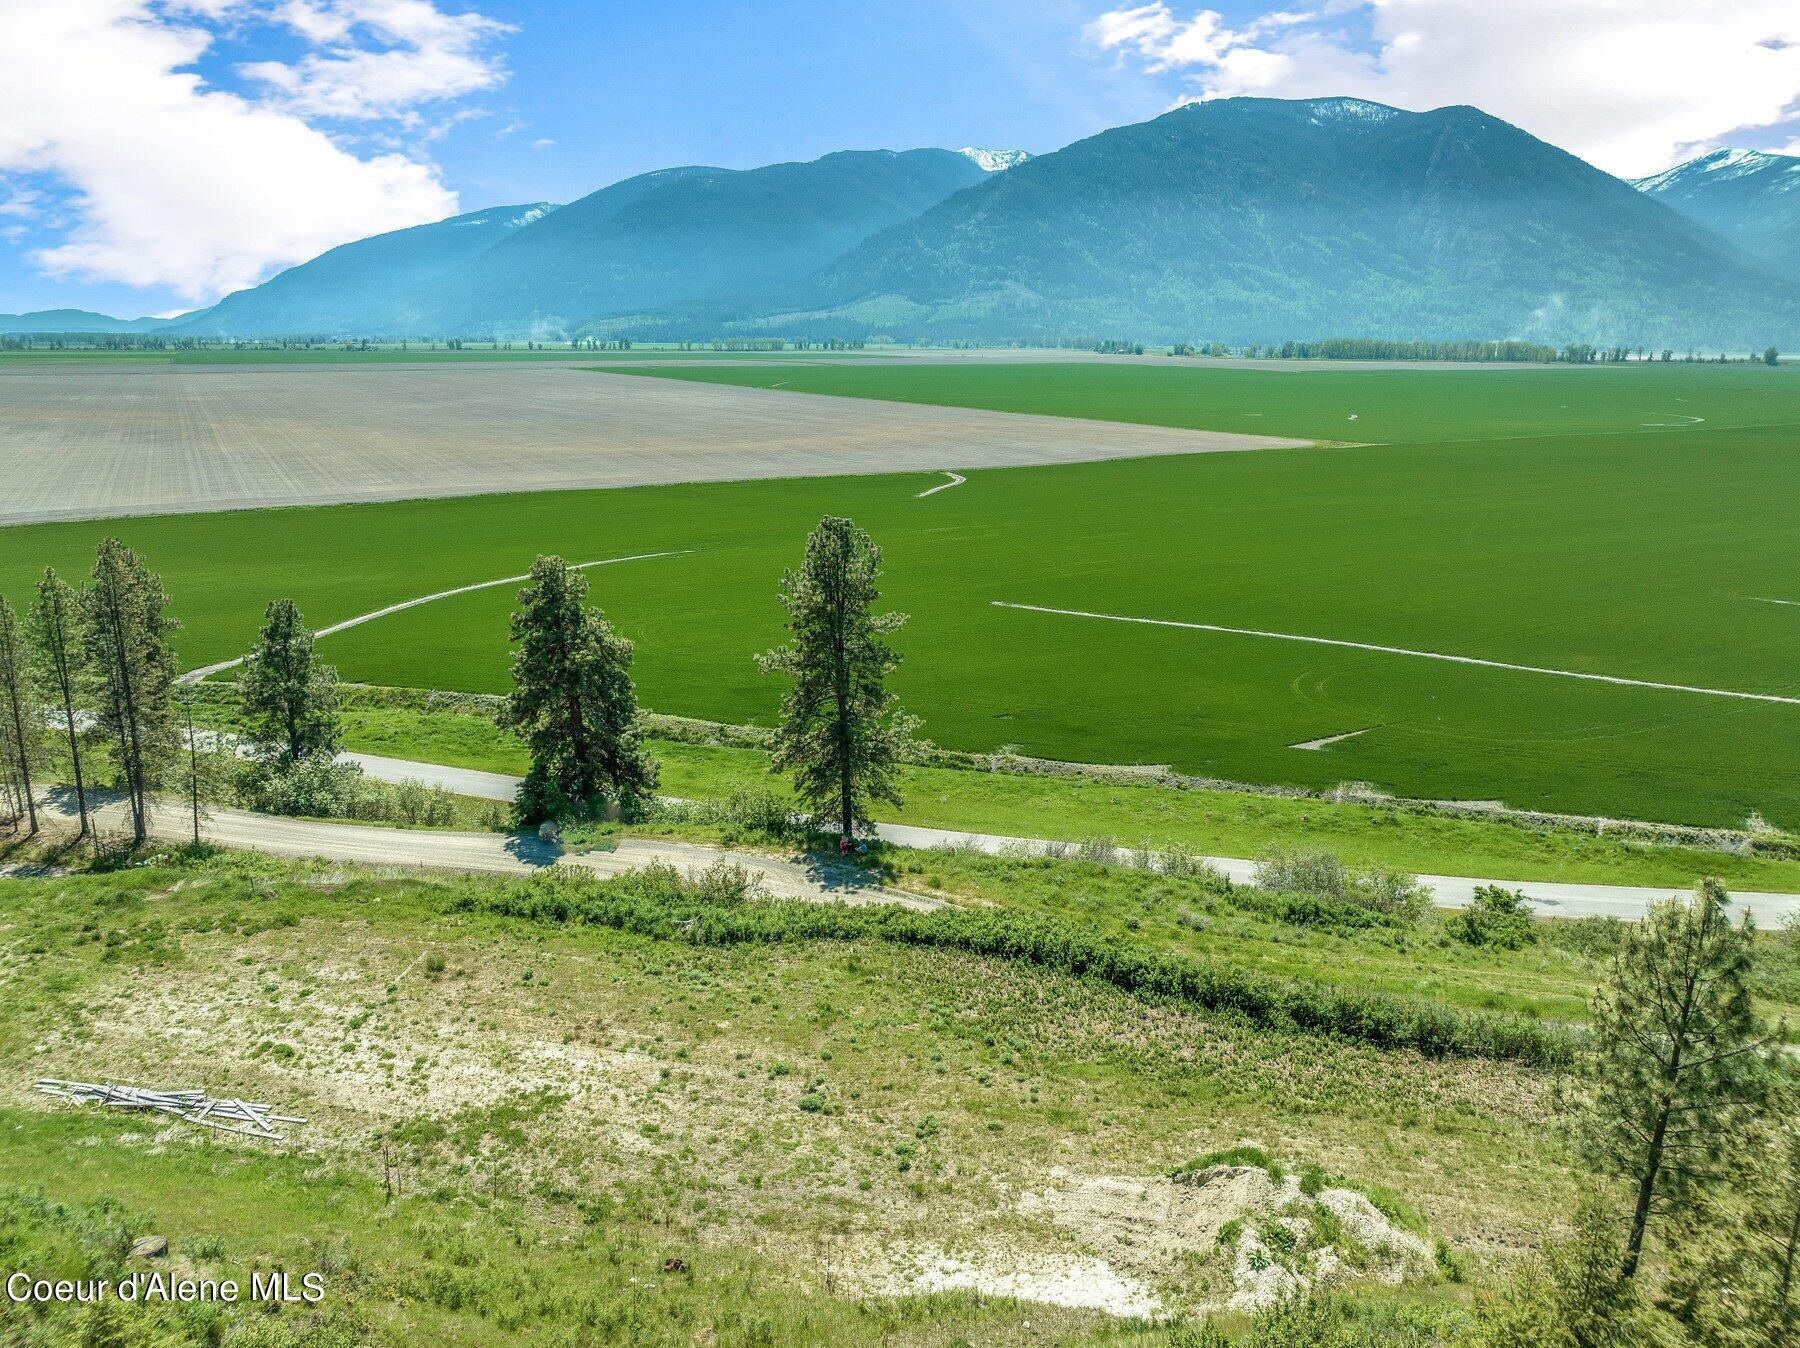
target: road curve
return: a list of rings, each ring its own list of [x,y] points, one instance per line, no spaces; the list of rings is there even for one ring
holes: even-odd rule
[[[1678,886],[1625,886],[1422,874],[1417,878],[1432,889],[1432,903],[1444,908],[1468,907],[1477,888],[1493,884],[1523,892],[1542,916],[1612,916],[1633,921],[1644,916],[1650,905],[1684,891]],[[409,778],[461,794],[496,800],[513,800],[520,778],[366,754],[351,754],[342,756],[361,765],[369,777],[394,783]],[[917,848],[960,847],[992,854],[1012,853],[1041,854],[1074,849],[1075,843],[886,823],[874,826],[878,837],[895,845]],[[1800,893],[1732,891],[1733,914],[1751,913],[1764,929],[1800,915]],[[1209,857],[1204,860],[1236,882],[1247,883],[1253,879],[1255,862],[1241,858]],[[1120,859],[1130,855],[1121,848]]]

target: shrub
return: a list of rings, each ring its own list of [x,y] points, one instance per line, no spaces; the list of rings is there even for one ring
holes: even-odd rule
[[[1411,1048],[1432,1057],[1481,1057],[1548,1066],[1571,1062],[1576,1041],[1571,1030],[1502,1015],[1461,1011],[1433,1001],[1323,984],[1291,982],[1193,957],[1126,944],[1061,920],[996,910],[938,909],[924,912],[894,905],[854,907],[785,900],[745,903],[755,889],[750,875],[738,868],[717,867],[696,879],[684,878],[670,866],[654,866],[606,880],[552,870],[499,891],[460,896],[453,905],[545,921],[599,925],[660,939],[680,939],[704,946],[865,940],[960,951],[1094,980],[1135,996],[1239,1016],[1253,1025],[1342,1036],[1378,1047]]]
[[[448,792],[410,778],[394,785],[367,779],[357,765],[312,758],[280,767],[273,763],[253,765],[244,772],[238,785],[238,797],[251,808],[280,815],[390,822],[414,826],[443,827],[455,820],[454,797]]]
[[[1536,942],[1538,931],[1524,894],[1497,886],[1481,886],[1476,889],[1472,905],[1445,920],[1445,930],[1451,936],[1472,946],[1513,949]]]
[[[1258,858],[1255,880],[1256,887],[1269,891],[1299,893],[1353,905],[1408,923],[1416,923],[1428,909],[1430,892],[1412,875],[1379,863],[1359,871],[1350,870],[1336,855],[1325,851],[1275,849]]]
[[[252,809],[281,815],[323,818],[350,818],[363,784],[362,770],[354,765],[337,763],[327,759],[310,759],[279,766],[272,763],[258,765],[245,772],[240,788],[240,795]]]

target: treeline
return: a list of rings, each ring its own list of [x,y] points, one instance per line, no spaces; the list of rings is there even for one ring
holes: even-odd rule
[[[314,656],[313,638],[291,600],[270,603],[257,642],[242,658],[231,700],[243,728],[229,735],[195,729],[195,689],[184,683],[171,638],[179,629],[160,578],[136,552],[110,537],[100,544],[87,583],[76,589],[47,567],[22,614],[0,595],[0,830],[38,832],[44,785],[54,771],[64,784],[81,839],[96,836],[94,782],[107,779],[123,797],[135,846],[151,836],[157,792],[179,794],[196,844],[206,803],[221,801],[289,815],[334,816],[437,825],[450,823],[454,809],[449,794],[408,781],[394,785],[365,781],[359,768],[334,761],[340,745],[337,674]]]

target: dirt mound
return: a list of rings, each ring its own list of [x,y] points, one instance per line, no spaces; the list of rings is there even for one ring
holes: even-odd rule
[[[1064,1238],[1057,1249],[1032,1249],[1023,1238],[998,1248],[953,1255],[939,1249],[916,1250],[890,1266],[882,1289],[894,1294],[960,1288],[1056,1304],[1089,1306],[1122,1315],[1154,1315],[1176,1305],[1253,1310],[1310,1287],[1364,1279],[1393,1284],[1430,1272],[1432,1250],[1421,1237],[1397,1225],[1364,1195],[1349,1188],[1305,1185],[1300,1177],[1253,1165],[1220,1164],[1173,1176],[1081,1176],[1054,1170],[1046,1187],[1022,1194],[1016,1212],[1027,1228]]]

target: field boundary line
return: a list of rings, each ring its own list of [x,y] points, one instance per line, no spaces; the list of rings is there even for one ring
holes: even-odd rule
[[[388,616],[435,601],[459,595],[526,581],[529,573],[475,583],[408,599],[322,628],[314,633],[315,640]],[[569,569],[578,571],[613,564],[693,554],[698,549],[681,549],[594,560],[573,565]],[[177,684],[192,684],[242,664],[246,656],[237,657],[194,669],[178,676]]]
[[[1113,614],[994,600],[991,606],[1015,610],[1124,623],[1156,626],[1329,646],[1434,660],[1443,662],[1666,691],[1682,692],[1741,700],[1800,706],[1800,697],[1715,688],[1521,664],[1476,657],[1340,639],[1185,621]]]

